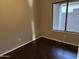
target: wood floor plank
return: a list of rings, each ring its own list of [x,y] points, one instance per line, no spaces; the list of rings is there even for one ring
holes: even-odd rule
[[[1,59],[66,59],[70,58],[71,59],[76,59],[77,58],[77,54],[78,48],[79,47],[71,45],[59,42],[51,40],[50,40],[46,38],[40,37],[42,38],[37,39],[37,40],[30,43],[26,45],[25,45],[22,47],[11,52],[5,55],[10,55],[11,57],[7,58],[3,57],[5,58],[0,58]]]

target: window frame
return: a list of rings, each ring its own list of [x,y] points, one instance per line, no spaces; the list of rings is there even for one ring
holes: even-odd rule
[[[65,33],[78,34],[79,36],[79,32],[67,31],[67,24],[68,12],[68,7],[70,2],[72,2],[79,1],[79,0],[74,0],[76,1],[72,0],[67,0],[63,1],[60,1],[52,3],[52,11],[53,9],[53,4],[57,4],[58,3],[63,4],[61,3],[66,3],[66,10],[65,23],[65,30],[64,31],[60,30],[52,30],[55,32],[61,32]],[[52,25],[53,27],[53,16],[52,18]],[[53,15],[53,10],[52,12],[52,17]],[[52,28],[52,29],[53,29],[54,28]]]

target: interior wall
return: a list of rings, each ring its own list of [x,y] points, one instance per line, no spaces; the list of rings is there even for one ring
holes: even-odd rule
[[[40,11],[41,13],[40,8],[40,0],[34,0],[34,6],[33,10],[34,12],[33,13],[35,26],[35,33],[37,39],[40,35]]]
[[[0,54],[5,52],[18,46],[31,40],[32,40],[32,36],[31,23],[31,18],[30,20],[31,16],[30,9],[29,5],[28,0],[0,0]]]
[[[53,38],[58,40],[70,43],[77,45],[79,44],[79,34],[73,34],[66,32],[57,32],[52,30],[52,21],[53,23],[52,16],[52,4],[53,2],[62,1],[60,0],[41,0],[40,4],[41,10],[40,9],[41,13],[41,17],[40,15],[41,22],[40,20],[41,33],[41,37],[42,36],[48,37],[53,39]]]

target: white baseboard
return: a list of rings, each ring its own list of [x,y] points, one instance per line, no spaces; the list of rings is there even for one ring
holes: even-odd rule
[[[34,39],[30,41],[19,46],[7,51],[1,54],[0,53],[0,57],[6,57],[7,58],[12,56],[8,56],[6,54],[11,52],[25,45],[30,43],[31,42],[36,40]],[[35,38],[37,39],[41,38],[39,37],[41,36],[37,37]],[[4,56],[5,54],[6,56]]]
[[[52,38],[51,38],[44,36],[39,36],[42,37],[52,40],[60,42],[71,45],[76,46],[78,46],[78,48],[77,59],[79,59],[79,49],[79,45],[67,42],[66,42],[59,40]]]
[[[52,40],[60,42],[71,45],[75,46],[79,46],[78,45],[73,43],[67,42],[60,40],[52,38],[45,36],[39,36],[42,37]]]
[[[33,41],[34,41],[36,40],[32,40],[28,42],[21,45],[17,47],[7,51],[1,54],[0,53],[0,57],[12,57],[10,56],[3,56],[6,55],[8,53],[9,53],[25,45]],[[53,40],[64,43],[71,45],[78,46],[78,45],[72,43],[66,42],[59,40],[52,38],[44,36],[40,36],[35,38],[38,39],[41,37],[47,38],[51,40]]]
[[[28,42],[16,47],[3,53],[1,55],[0,53],[0,57],[7,57],[5,58],[12,57],[8,55],[8,57],[6,54],[11,52],[27,44],[35,40],[30,40],[32,41],[28,41]],[[7,56],[4,56],[5,55]]]

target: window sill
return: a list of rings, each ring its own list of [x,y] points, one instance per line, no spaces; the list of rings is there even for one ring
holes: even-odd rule
[[[56,32],[68,34],[79,35],[79,33],[77,32],[66,31],[60,30],[53,30],[53,32]]]

